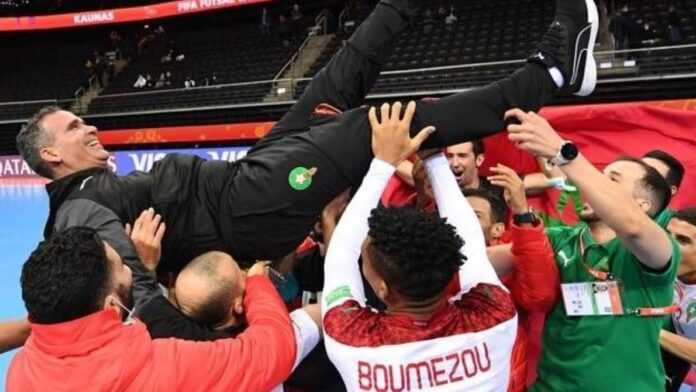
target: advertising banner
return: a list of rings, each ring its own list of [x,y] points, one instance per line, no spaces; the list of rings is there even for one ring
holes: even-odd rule
[[[167,155],[173,153],[196,155],[208,160],[222,160],[230,162],[238,160],[245,156],[250,147],[212,147],[210,148],[186,149],[169,149],[126,151],[117,151],[113,152],[109,162],[109,167],[119,175],[124,175],[134,171],[149,171],[155,162],[159,161]],[[44,184],[46,181],[37,176],[22,159],[20,156],[0,156],[0,185],[40,184]]]
[[[181,0],[156,4],[154,5],[70,13],[38,16],[8,17],[0,17],[0,32],[9,31],[39,30],[88,26],[142,21],[195,13],[218,9],[231,8],[253,4],[267,3],[274,0]]]

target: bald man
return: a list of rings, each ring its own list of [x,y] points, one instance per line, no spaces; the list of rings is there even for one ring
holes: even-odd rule
[[[257,262],[246,273],[229,254],[217,251],[211,251],[194,258],[178,275],[175,285],[175,302],[181,312],[190,318],[217,331],[240,331],[245,326],[243,297],[246,289],[246,274],[268,273],[269,268],[266,262]],[[295,334],[297,353],[293,369],[316,347],[321,337],[321,320],[319,304],[313,304],[294,311],[290,314]]]
[[[178,275],[175,286],[175,301],[182,313],[195,320],[205,324],[217,330],[223,330],[240,326],[244,322],[243,313],[244,315],[243,299],[245,288],[245,279],[246,275],[231,256],[225,253],[217,251],[211,251],[194,258]],[[262,265],[257,264],[251,268],[263,268]]]

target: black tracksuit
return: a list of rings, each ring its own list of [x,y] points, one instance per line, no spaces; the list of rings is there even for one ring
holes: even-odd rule
[[[150,173],[137,173],[118,177],[104,169],[90,169],[55,181],[48,186],[51,202],[51,213],[46,229],[47,235],[54,230],[79,225],[95,227],[135,271],[135,299],[140,305],[154,294],[152,281],[144,272],[131,245],[122,229],[126,222],[132,223],[143,209],[153,206],[167,224],[161,267],[166,270],[178,270],[197,254],[209,250],[226,250],[238,260],[272,259],[287,255],[307,236],[324,206],[344,190],[360,183],[372,159],[371,134],[366,107],[359,107],[376,80],[383,65],[392,54],[396,39],[409,25],[409,17],[413,18],[415,0],[382,0],[333,59],[314,78],[298,101],[264,138],[242,160],[232,163],[203,160],[195,157],[171,155],[156,164]],[[438,130],[428,138],[424,147],[441,147],[484,137],[504,129],[503,112],[517,106],[525,110],[538,110],[557,90],[546,69],[536,64],[526,64],[523,68],[502,81],[434,101],[419,102],[412,127],[414,132],[433,124]],[[310,176],[294,169],[300,168],[312,169],[311,185],[306,187]]]

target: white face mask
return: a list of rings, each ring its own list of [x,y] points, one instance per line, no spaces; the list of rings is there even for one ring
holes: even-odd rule
[[[134,309],[130,309],[128,308],[119,301],[116,297],[112,297],[112,300],[122,309],[126,312],[126,316],[123,322],[124,325],[132,325],[135,321],[133,317]]]

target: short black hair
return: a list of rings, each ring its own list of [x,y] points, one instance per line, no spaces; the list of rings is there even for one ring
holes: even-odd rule
[[[99,311],[103,306],[105,298],[111,287],[111,270],[103,242],[94,229],[83,227],[73,227],[56,233],[38,245],[23,266],[21,276],[22,297],[29,314],[29,319],[33,322],[41,324],[49,324],[65,322],[80,318]]]
[[[477,139],[471,141],[472,145],[473,145],[472,150],[474,154],[474,156],[478,156],[485,153],[485,146],[483,140],[484,139]]]
[[[614,161],[615,162],[624,161],[636,163],[644,169],[645,173],[639,185],[643,190],[647,192],[651,199],[652,207],[648,213],[651,217],[655,217],[667,207],[671,200],[671,191],[670,187],[665,179],[656,169],[637,158],[628,156],[624,156]]]
[[[464,242],[457,234],[455,228],[437,215],[420,211],[413,206],[396,208],[392,207],[374,209],[368,221],[370,242],[368,249],[375,269],[388,285],[401,295],[413,301],[423,301],[442,294],[466,258],[460,251]]]
[[[493,222],[491,223],[506,223],[508,214],[508,207],[504,200],[490,190],[485,188],[462,188],[462,192],[465,197],[478,197],[487,201],[491,207],[491,215]]]
[[[693,226],[696,226],[696,207],[687,207],[689,208],[680,209],[674,213],[673,218],[681,220]]]
[[[679,189],[683,180],[685,173],[685,167],[679,160],[672,155],[662,150],[653,150],[646,153],[643,157],[656,159],[664,163],[669,169],[665,178],[666,181],[670,187],[674,186]]]

